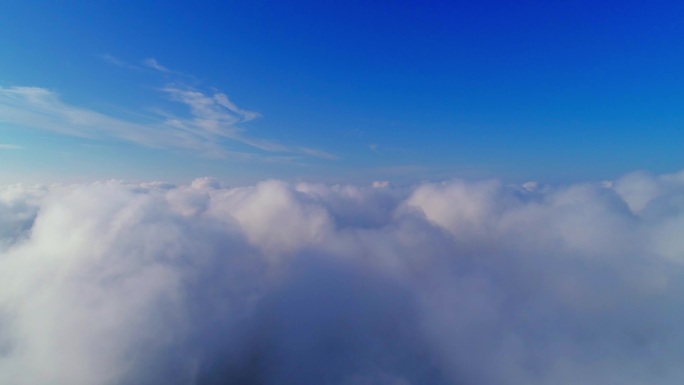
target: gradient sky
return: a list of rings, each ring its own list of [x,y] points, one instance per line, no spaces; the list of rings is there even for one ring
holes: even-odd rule
[[[166,1],[137,1],[7,2],[0,6],[0,182],[38,182],[108,179],[185,181],[208,174],[229,183],[246,183],[265,178],[335,182],[366,182],[379,179],[401,182],[458,177],[561,182],[608,179],[638,168],[658,173],[680,170],[684,164],[684,1],[591,1],[555,2],[500,1],[286,2],[253,0],[176,4]]]

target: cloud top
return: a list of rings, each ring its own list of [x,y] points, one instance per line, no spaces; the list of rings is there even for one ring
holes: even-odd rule
[[[493,181],[453,181],[398,188],[381,181],[369,186],[294,184],[270,180],[249,187],[229,188],[208,177],[186,186],[108,182],[77,185],[10,186],[0,189],[0,381],[4,384],[322,384],[574,384],[578,383],[679,384],[684,378],[682,275],[684,218],[684,173],[660,176],[634,172],[613,182],[547,186],[538,183],[512,186]]]

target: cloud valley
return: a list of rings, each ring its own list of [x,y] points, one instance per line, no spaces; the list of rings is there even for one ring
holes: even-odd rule
[[[684,241],[684,173],[658,176],[636,172],[611,182],[548,186],[542,184],[506,185],[496,181],[453,181],[400,188],[379,182],[370,186],[298,184],[269,180],[250,187],[228,188],[209,178],[200,178],[183,187],[161,183],[131,184],[114,181],[75,185],[11,186],[0,188],[0,383],[11,385],[184,384],[542,384],[680,384],[684,380],[683,273]]]

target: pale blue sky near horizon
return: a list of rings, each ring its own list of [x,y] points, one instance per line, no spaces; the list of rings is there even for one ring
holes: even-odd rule
[[[276,2],[259,0],[191,3],[147,1],[14,2],[0,5],[0,182],[45,182],[107,179],[185,181],[208,175],[228,183],[248,183],[267,178],[362,184],[376,179],[407,183],[428,179],[495,178],[511,181],[537,180],[555,183],[608,179],[636,170],[664,173],[684,169],[684,2],[607,1],[566,3],[482,1],[315,2],[311,1]]]

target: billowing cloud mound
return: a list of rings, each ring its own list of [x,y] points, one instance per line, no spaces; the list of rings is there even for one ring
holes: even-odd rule
[[[493,181],[426,184],[403,190],[380,182],[368,187],[296,184],[269,180],[248,188],[224,188],[213,179],[198,179],[189,186],[155,184],[133,185],[115,182],[33,188],[14,186],[0,189],[0,383],[9,385],[282,384],[451,384],[474,385],[527,384],[684,384],[684,276],[684,173],[657,177],[637,172],[610,183],[550,187],[533,183],[512,187]]]

